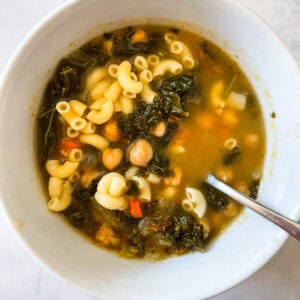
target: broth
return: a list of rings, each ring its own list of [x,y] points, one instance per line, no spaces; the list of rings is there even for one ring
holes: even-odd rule
[[[176,254],[205,250],[207,244],[220,234],[241,211],[243,207],[203,182],[210,172],[244,193],[256,198],[262,171],[265,149],[265,137],[262,113],[253,89],[239,67],[221,49],[192,32],[161,26],[136,26],[108,33],[89,42],[59,62],[55,72],[46,89],[38,121],[38,159],[45,186],[48,186],[48,208],[63,215],[71,225],[77,228],[98,245],[115,251],[123,257],[157,260]]]

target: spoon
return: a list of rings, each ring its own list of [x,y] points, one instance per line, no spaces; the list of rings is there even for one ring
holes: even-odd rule
[[[210,174],[206,179],[206,182],[215,188],[241,204],[251,209],[267,219],[280,227],[284,230],[290,235],[299,241],[300,241],[300,224],[297,223],[285,217],[263,205],[259,203],[253,199],[239,192],[223,182],[217,179],[214,175]]]

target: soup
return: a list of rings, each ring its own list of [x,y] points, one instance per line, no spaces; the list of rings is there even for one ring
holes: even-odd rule
[[[243,207],[205,183],[206,175],[212,173],[242,192],[256,199],[261,175],[265,149],[264,127],[261,110],[257,99],[248,81],[235,62],[212,43],[195,34],[181,29],[158,26],[135,26],[107,33],[89,42],[60,61],[46,89],[38,120],[38,158],[48,197],[47,205],[50,211],[60,213],[66,220],[99,246],[113,250],[123,257],[156,260],[193,251],[204,251],[209,243],[224,230],[241,211]]]

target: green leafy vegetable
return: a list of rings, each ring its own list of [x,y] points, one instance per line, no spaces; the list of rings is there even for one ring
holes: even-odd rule
[[[260,180],[253,180],[249,188],[250,190],[250,197],[254,199],[257,199],[260,183]]]
[[[240,156],[241,152],[240,148],[236,146],[233,149],[226,151],[223,157],[223,165],[227,166],[231,164]]]
[[[202,51],[204,54],[208,54],[208,49],[209,45],[207,41],[203,41],[200,45],[202,49]]]
[[[136,31],[130,26],[127,30],[122,33],[120,37],[116,36],[113,37],[113,47],[112,51],[113,55],[121,57],[125,57],[129,58],[135,55],[142,54],[153,53],[159,50],[163,44],[163,38],[162,34],[157,32],[153,32],[149,33],[149,37],[147,42],[140,42],[132,43],[131,38]]]
[[[167,233],[165,237],[171,242],[171,245],[177,249],[183,249],[202,250],[204,246],[204,232],[203,228],[195,219],[195,218],[178,209],[178,211],[172,216],[171,220],[171,224],[166,230]]]
[[[164,81],[159,89],[159,100],[163,109],[165,114],[172,114],[181,117],[185,117],[189,114],[183,110],[186,100],[187,96],[194,96],[198,94],[198,85],[196,81],[194,76],[190,75],[179,75],[168,79]]]
[[[71,204],[63,213],[70,223],[74,226],[83,230],[88,234],[93,236],[97,231],[100,227],[99,222],[95,221],[92,216],[92,203],[91,198],[94,194],[96,192],[96,188],[98,183],[97,181],[93,181],[90,186],[86,189],[82,187],[78,184],[74,186],[72,193],[72,200]]]
[[[203,193],[207,201],[214,209],[219,210],[223,209],[227,206],[229,202],[229,198],[223,193],[219,191],[207,183],[206,182],[202,182],[200,186],[201,190]]]

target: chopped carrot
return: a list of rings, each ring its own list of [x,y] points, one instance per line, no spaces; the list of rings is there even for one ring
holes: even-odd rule
[[[138,199],[134,199],[129,202],[130,210],[131,215],[135,218],[139,218],[143,217],[143,214],[141,208],[141,204],[139,200]]]
[[[230,137],[230,136],[232,133],[231,129],[230,129],[227,127],[221,127],[218,131],[218,133],[219,137],[223,140],[225,140]]]
[[[148,38],[147,34],[144,30],[140,29],[139,29],[135,31],[131,38],[131,42],[134,43],[141,42],[146,43],[148,42]]]
[[[74,139],[66,138],[64,138],[61,143],[60,145],[60,149],[65,153],[68,155],[72,149],[79,148],[81,147],[81,143],[78,141]]]

